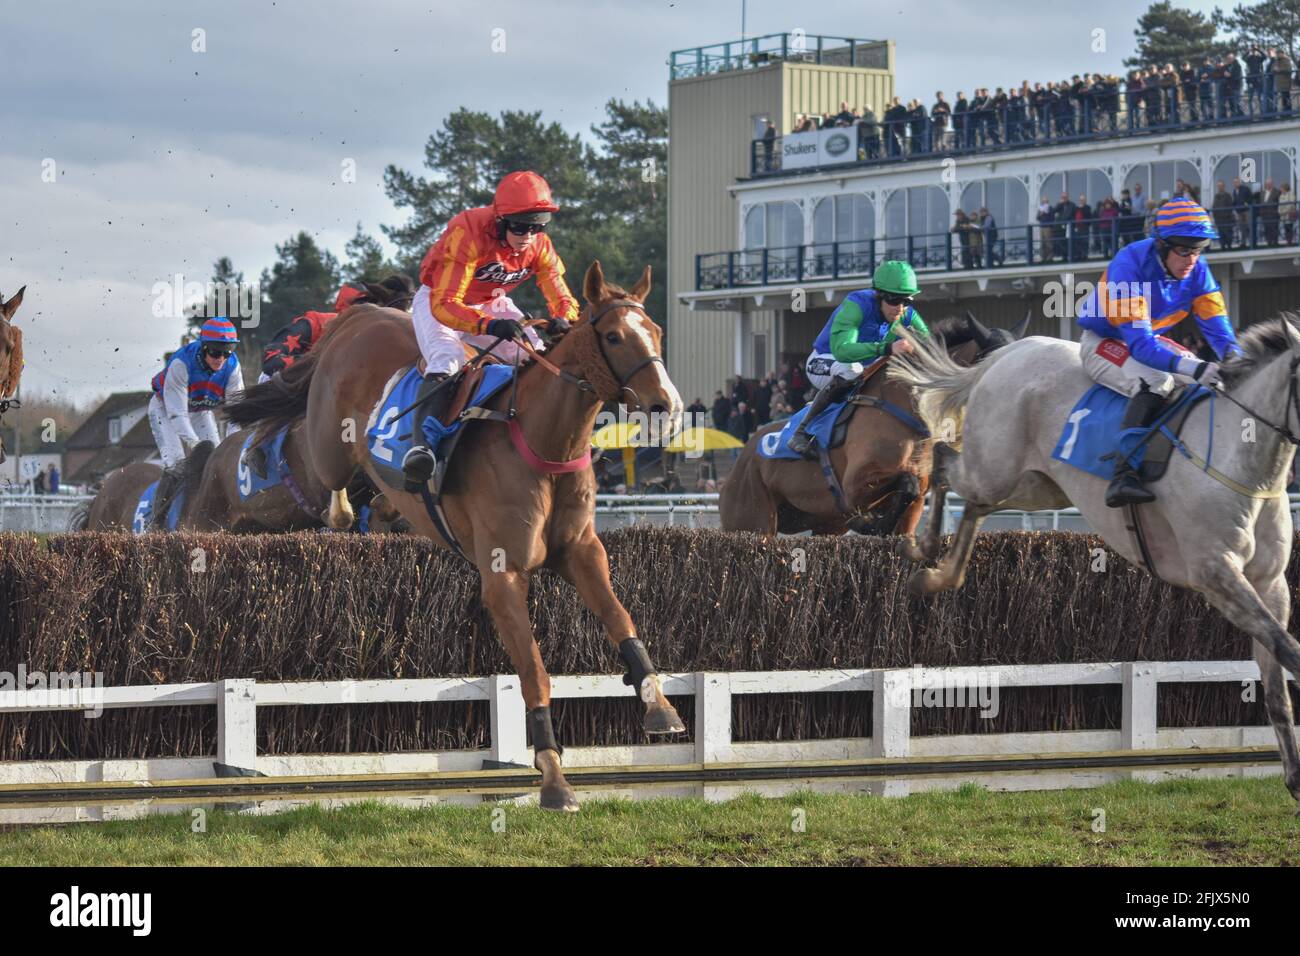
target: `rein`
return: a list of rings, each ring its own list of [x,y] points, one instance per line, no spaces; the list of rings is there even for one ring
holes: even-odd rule
[[[1289,369],[1288,387],[1289,397],[1284,413],[1284,424],[1280,426],[1259,415],[1226,391],[1220,392],[1219,394],[1276,432],[1294,446],[1300,446],[1300,439],[1290,430],[1290,415],[1293,407],[1297,414],[1298,425],[1300,422],[1300,394],[1298,394],[1297,369],[1300,365],[1300,358],[1292,357]]]

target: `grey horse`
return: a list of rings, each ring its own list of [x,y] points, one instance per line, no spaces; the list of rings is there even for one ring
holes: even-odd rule
[[[1297,369],[1300,365],[1300,335],[1290,314],[1252,326],[1239,338],[1244,355],[1223,365],[1225,394],[1195,406],[1181,434],[1189,449],[1204,455],[1213,431],[1213,468],[1207,471],[1178,453],[1173,456],[1154,502],[1139,506],[1154,573],[1169,583],[1199,592],[1226,618],[1251,636],[1263,683],[1266,711],[1278,739],[1288,791],[1300,802],[1300,763],[1284,671],[1300,675],[1300,645],[1287,631],[1291,601],[1285,576],[1293,539],[1292,519],[1285,489],[1300,426]],[[1051,457],[1076,400],[1093,384],[1083,371],[1077,343],[1035,336],[995,352],[974,367],[960,367],[926,341],[913,339],[914,352],[895,357],[888,374],[918,390],[918,411],[934,435],[951,439],[936,444],[929,520],[921,542],[904,538],[901,551],[914,562],[938,558],[944,496],[950,487],[967,502],[950,550],[937,567],[915,571],[909,583],[915,592],[932,593],[962,585],[977,529],[987,515],[998,509],[1041,510],[1074,506],[1114,551],[1141,568],[1140,550],[1127,526],[1127,510],[1104,506],[1105,481]]]

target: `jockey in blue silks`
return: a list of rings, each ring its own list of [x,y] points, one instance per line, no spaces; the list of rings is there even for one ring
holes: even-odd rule
[[[1189,199],[1179,198],[1166,202],[1157,212],[1153,237],[1124,246],[1115,256],[1080,311],[1081,357],[1084,371],[1093,380],[1130,398],[1122,423],[1125,429],[1150,426],[1177,383],[1192,382],[1215,388],[1220,382],[1219,362],[1206,362],[1161,333],[1191,315],[1220,362],[1240,352],[1219,286],[1201,255],[1218,234],[1207,211]],[[1119,459],[1105,501],[1110,508],[1149,502],[1155,498],[1126,459]]]

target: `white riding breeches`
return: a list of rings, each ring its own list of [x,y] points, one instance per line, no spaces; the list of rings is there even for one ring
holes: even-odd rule
[[[168,419],[161,399],[155,393],[148,406],[148,414],[151,428],[165,468],[170,469],[182,463],[186,457],[186,450],[180,436]],[[215,418],[211,410],[204,409],[200,411],[190,411],[189,416],[190,423],[201,440],[210,440],[215,445],[221,441]]]
[[[1167,397],[1178,383],[1193,382],[1192,378],[1176,373],[1164,372],[1143,364],[1132,357],[1125,343],[1117,338],[1105,338],[1085,329],[1080,337],[1080,351],[1083,368],[1090,379],[1130,398],[1137,394],[1144,384],[1153,393]],[[1161,343],[1181,355],[1195,357],[1194,354],[1173,340],[1160,336]]]
[[[811,384],[820,390],[830,383],[833,378],[854,379],[861,375],[865,368],[864,363],[845,363],[837,361],[831,353],[817,353],[813,352],[806,361],[805,370]]]
[[[473,334],[457,331],[441,323],[430,311],[430,288],[422,285],[413,300],[412,319],[418,343],[427,367],[425,373],[455,373],[468,361],[463,344],[467,343],[484,350],[496,340],[494,336]],[[499,296],[490,303],[472,308],[489,318],[523,320],[523,314],[508,296]],[[524,360],[526,356],[515,342],[500,342],[491,353],[506,364]],[[535,350],[542,351],[545,347],[534,329],[525,327],[525,334]]]

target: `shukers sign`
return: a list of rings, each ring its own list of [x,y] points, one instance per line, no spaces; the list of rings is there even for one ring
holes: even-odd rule
[[[856,129],[852,127],[842,127],[785,135],[782,140],[782,168],[806,168],[854,161],[856,157]]]

